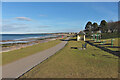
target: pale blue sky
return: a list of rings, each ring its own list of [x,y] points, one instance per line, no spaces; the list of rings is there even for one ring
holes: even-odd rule
[[[118,2],[120,0],[2,0],[2,2]]]
[[[5,33],[40,33],[63,32],[79,32],[79,31],[84,29],[85,25],[88,21],[100,23],[100,21],[104,19],[107,21],[114,20],[112,21],[117,21],[118,19],[118,3],[116,2],[43,2],[45,3],[41,2],[3,2],[2,7],[2,11],[3,27],[2,32]]]

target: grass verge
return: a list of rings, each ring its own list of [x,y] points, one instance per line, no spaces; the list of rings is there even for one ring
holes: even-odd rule
[[[41,43],[31,46],[25,47],[27,48],[23,48],[16,50],[7,52],[3,52],[2,55],[2,64],[4,65],[11,62],[18,60],[22,58],[36,53],[44,50],[54,46],[60,43],[62,41],[58,40],[54,40],[56,41],[51,41],[43,43]]]
[[[101,45],[101,43],[100,42],[96,43],[98,42],[95,43],[93,40],[87,39],[87,40],[96,45],[98,45],[102,47],[104,47],[110,50],[115,51],[120,51],[120,48],[118,44],[120,39],[120,38],[112,38],[110,39],[101,39],[101,41],[105,41],[105,43]],[[113,41],[113,48],[111,44],[111,39],[115,39]]]
[[[86,50],[79,50],[75,48],[77,47],[81,47],[82,43],[85,43],[82,41],[74,41],[74,39],[71,39],[65,47],[54,55],[43,62],[19,78],[117,78],[118,76],[118,57],[103,51],[102,50],[88,44]],[[71,47],[74,47],[72,50]]]

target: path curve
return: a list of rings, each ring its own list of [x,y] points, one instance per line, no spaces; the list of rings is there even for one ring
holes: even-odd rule
[[[2,78],[17,78],[29,70],[35,66],[48,58],[53,55],[58,51],[64,47],[67,43],[67,40],[70,38],[68,38],[64,41],[63,41],[55,46],[45,50],[32,55],[21,59],[16,61],[3,66],[2,69]]]

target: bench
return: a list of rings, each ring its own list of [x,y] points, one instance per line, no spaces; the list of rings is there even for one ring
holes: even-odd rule
[[[82,45],[82,49],[86,49],[87,45],[87,43],[83,44]]]
[[[82,48],[77,48],[80,50],[88,48],[87,47],[87,43],[83,44],[82,43]]]

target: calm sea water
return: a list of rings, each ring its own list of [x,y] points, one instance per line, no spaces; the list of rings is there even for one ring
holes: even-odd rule
[[[49,37],[55,37],[55,35],[49,34],[0,34],[1,37],[2,35],[2,40],[18,40],[30,38],[36,38]]]

